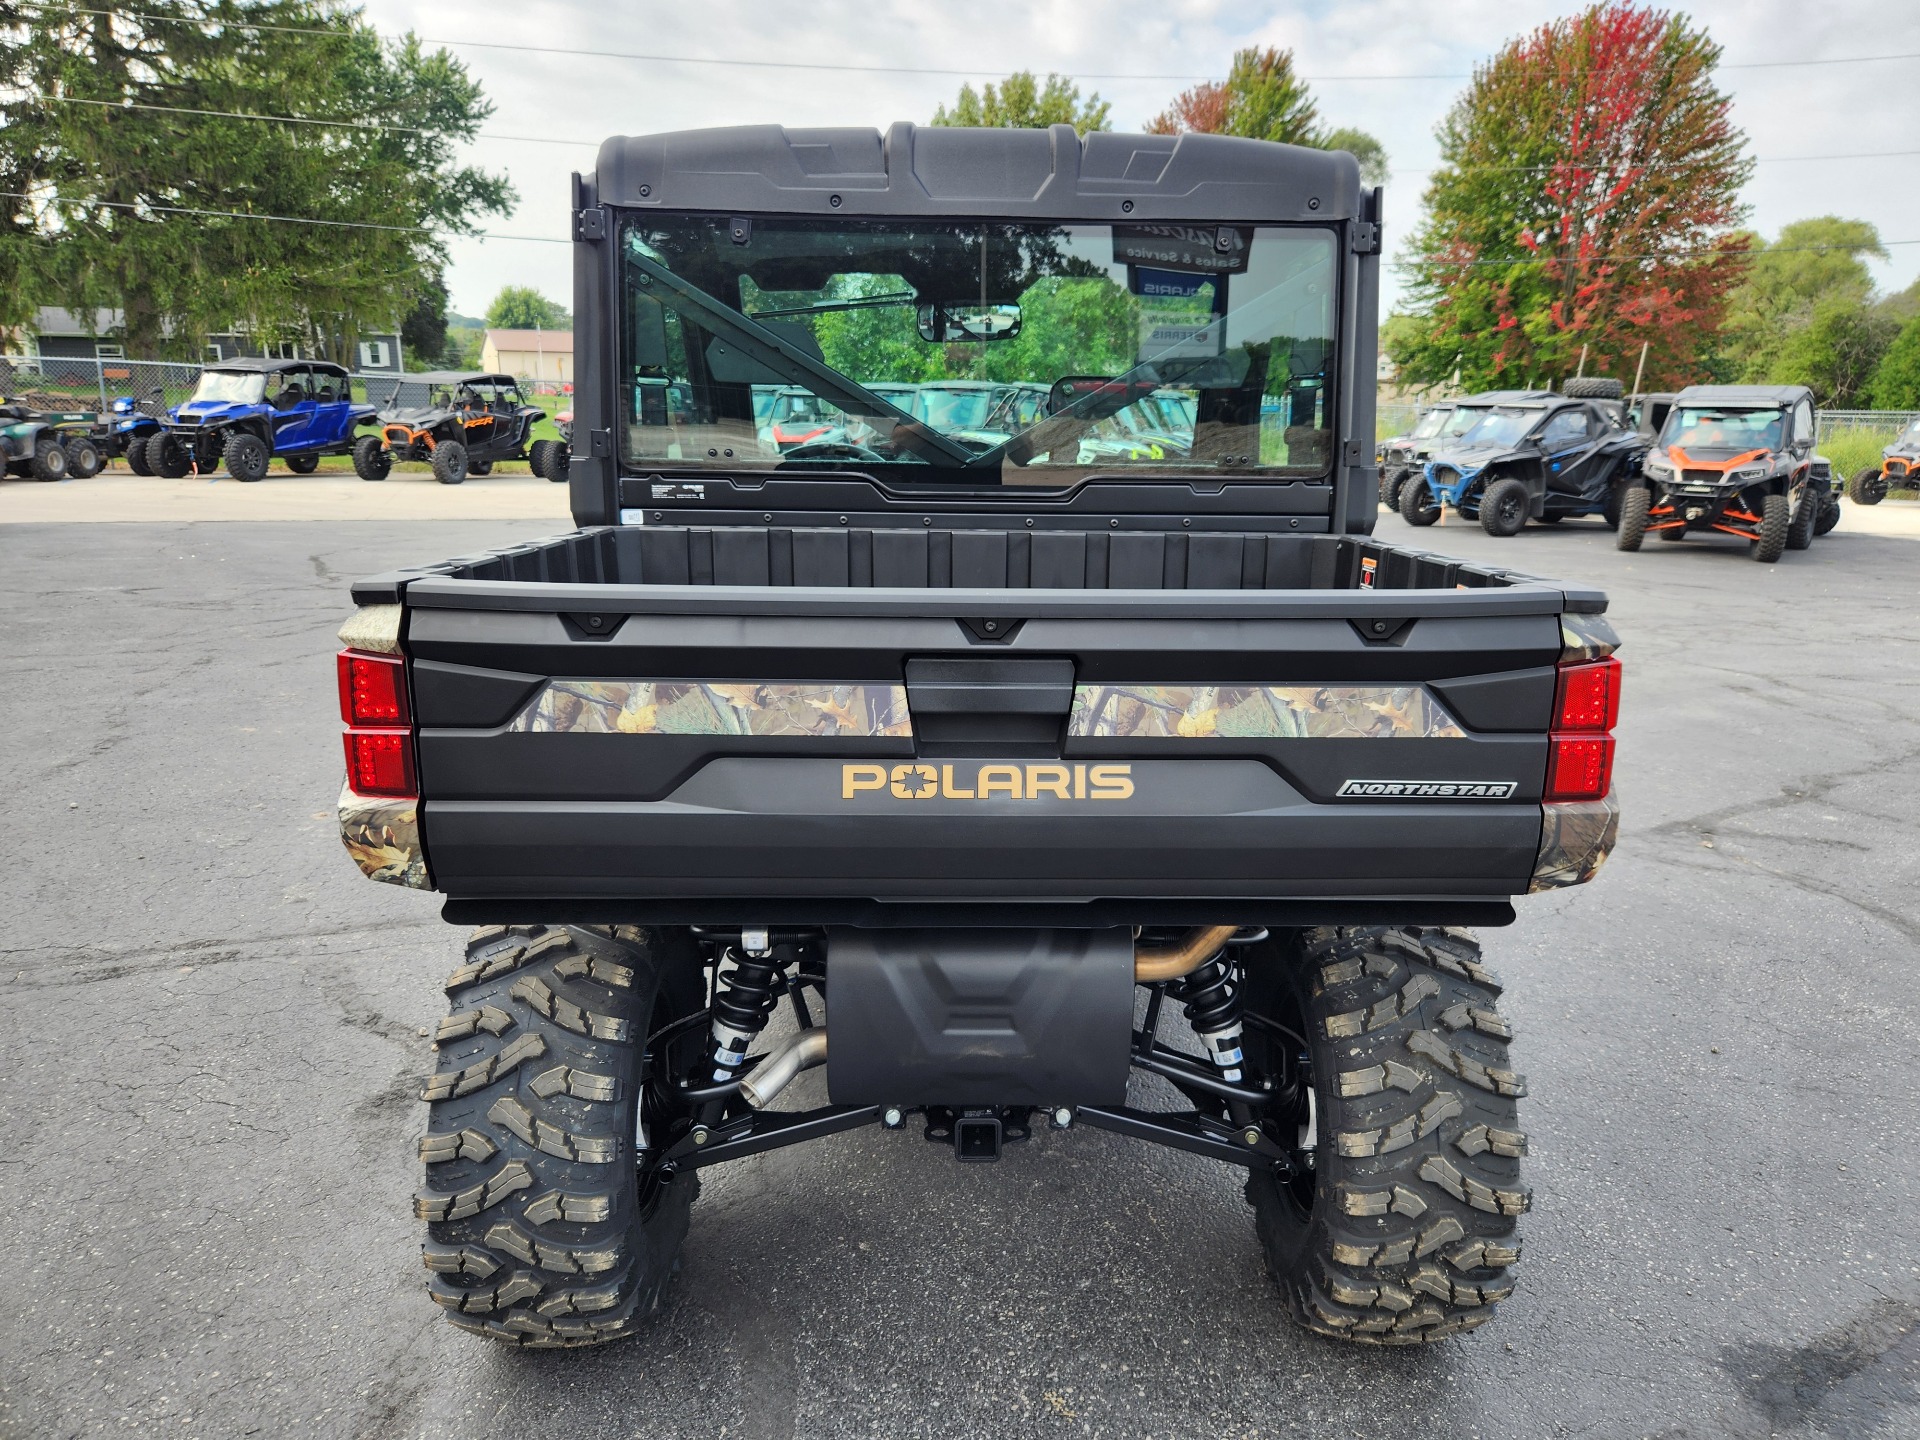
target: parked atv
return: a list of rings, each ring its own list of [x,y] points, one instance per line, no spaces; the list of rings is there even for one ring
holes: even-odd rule
[[[1862,468],[1847,482],[1846,497],[1855,503],[1869,506],[1879,504],[1893,488],[1916,488],[1915,473],[1920,470],[1920,418],[1916,418],[1883,453],[1881,465]]]
[[[7,474],[50,482],[68,478],[71,463],[65,440],[53,416],[21,404],[0,399],[0,454]]]
[[[103,454],[107,459],[124,457],[134,474],[145,476],[153,473],[147,462],[147,444],[163,427],[163,418],[166,414],[162,389],[156,385],[145,397],[119,396],[111,400],[100,441]]]
[[[1489,405],[1472,428],[1436,450],[1421,472],[1403,484],[1398,507],[1403,518],[1413,526],[1433,525],[1447,505],[1469,518],[1477,518],[1490,536],[1512,536],[1531,519],[1551,524],[1569,517],[1598,515],[1617,525],[1621,494],[1627,481],[1638,475],[1646,441],[1620,424],[1613,406],[1602,399],[1536,393]]]
[[[1830,463],[1814,453],[1815,418],[1812,393],[1805,386],[1694,386],[1680,392],[1644,466],[1645,484],[1632,486],[1624,497],[1617,544],[1621,550],[1638,550],[1647,532],[1674,543],[1694,532],[1722,532],[1748,541],[1755,561],[1773,564],[1787,549],[1802,550],[1839,520],[1838,507],[1831,494]]]
[[[348,372],[337,364],[312,360],[233,359],[204,370],[192,398],[172,411],[162,428],[146,441],[144,460],[152,472],[165,478],[179,478],[193,471],[209,473],[223,462],[233,479],[251,483],[265,477],[271,458],[280,457],[294,474],[312,474],[323,455],[352,453],[355,428],[375,421],[374,407],[352,402]]]
[[[355,470],[365,481],[385,480],[396,460],[431,463],[435,477],[443,484],[461,484],[468,475],[486,476],[498,461],[527,459],[528,434],[545,411],[525,405],[513,375],[462,371],[429,373],[408,378],[431,389],[426,406],[385,410],[379,415],[380,435],[361,437],[354,449]]]

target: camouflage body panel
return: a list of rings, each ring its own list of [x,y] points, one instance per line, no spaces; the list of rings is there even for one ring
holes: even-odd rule
[[[337,805],[341,839],[358,867],[369,879],[424,890],[431,888],[420,837],[417,800],[361,796],[344,786]]]
[[[1086,686],[1076,686],[1068,733],[1072,737],[1181,738],[1465,738],[1465,733],[1440,703],[1422,686]]]
[[[338,633],[339,640],[347,648],[373,653],[400,654],[399,636],[402,613],[401,604],[362,606],[343,624]]]
[[[1560,663],[1580,663],[1605,659],[1619,647],[1620,641],[1617,633],[1603,615],[1567,613],[1561,616],[1563,647]]]
[[[1620,809],[1612,793],[1597,801],[1545,804],[1542,837],[1529,894],[1587,883],[1595,876],[1617,843]]]
[[[516,717],[508,728],[523,733],[601,733],[768,736],[910,736],[912,732],[905,687],[871,684],[737,683],[646,681],[555,680],[544,685],[533,702]]]

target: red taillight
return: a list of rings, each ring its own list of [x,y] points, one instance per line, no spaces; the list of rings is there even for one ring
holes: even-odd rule
[[[347,732],[344,737],[349,787],[356,793],[371,796],[413,797],[416,793],[411,732],[407,730],[373,730],[355,729]]]
[[[1553,723],[1555,731],[1606,732],[1617,724],[1620,701],[1621,664],[1617,659],[1609,657],[1595,662],[1563,666],[1559,671]]]
[[[1585,801],[1604,798],[1610,788],[1615,739],[1610,735],[1556,735],[1551,737],[1544,799],[1549,802]]]
[[[337,656],[339,693],[342,718],[348,725],[409,725],[410,721],[403,660],[396,657],[347,650]]]

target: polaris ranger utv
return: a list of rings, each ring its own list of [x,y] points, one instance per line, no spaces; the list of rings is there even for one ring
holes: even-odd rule
[[[573,192],[577,378],[569,535],[359,580],[338,663],[348,774],[339,816],[350,855],[371,878],[442,893],[448,922],[477,926],[448,982],[416,1202],[431,1293],[456,1325],[517,1345],[591,1344],[633,1333],[663,1300],[706,1168],[860,1126],[921,1130],[965,1162],[991,1161],[1037,1126],[1098,1128],[1205,1157],[1242,1182],[1267,1262],[1295,1319],[1318,1333],[1372,1343],[1426,1342],[1483,1324],[1512,1289],[1526,1147],[1499,988],[1468,925],[1510,924],[1513,897],[1590,880],[1617,834],[1610,782],[1620,671],[1601,593],[1370,541],[1379,204],[1350,156],[1227,137],[913,128],[745,128],[609,140]],[[986,372],[1048,387],[1050,403],[997,441],[916,417],[879,393],[893,375]],[[799,386],[860,424],[860,433],[768,455],[756,444],[755,386]],[[1194,416],[1185,453],[1081,456],[1087,432],[1153,397]],[[794,1108],[794,1078],[819,1065],[827,1103]],[[684,411],[645,399],[684,386]]]

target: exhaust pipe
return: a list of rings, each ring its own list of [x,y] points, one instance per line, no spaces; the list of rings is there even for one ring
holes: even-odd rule
[[[1239,927],[1227,925],[1196,928],[1177,944],[1161,947],[1135,947],[1134,978],[1136,983],[1152,983],[1176,979],[1188,974],[1219,953]]]
[[[754,1108],[763,1108],[774,1100],[801,1071],[823,1064],[827,1056],[827,1030],[823,1027],[814,1027],[798,1033],[739,1083],[739,1092]]]

